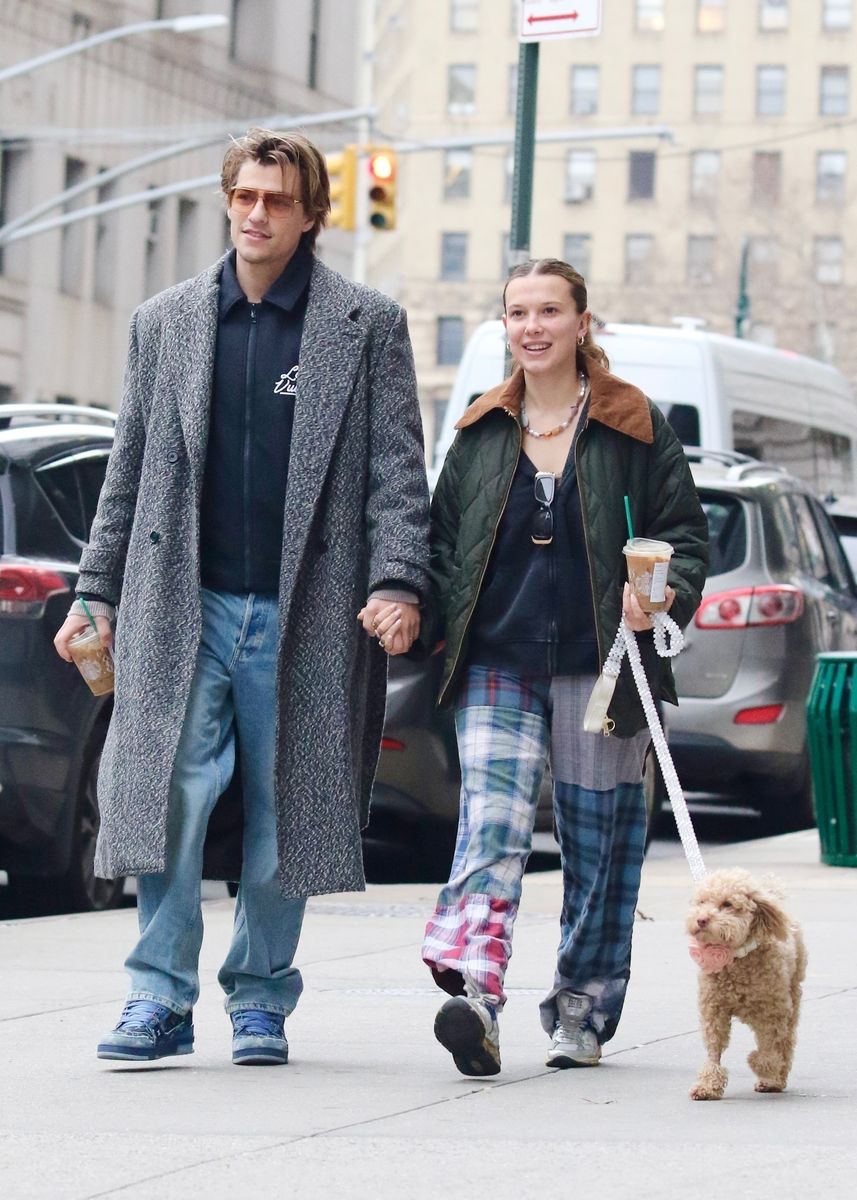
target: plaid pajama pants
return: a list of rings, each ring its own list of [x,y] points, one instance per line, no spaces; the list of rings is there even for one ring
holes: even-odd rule
[[[552,770],[554,809],[561,850],[563,885],[561,932],[554,985],[540,1007],[543,1027],[552,1034],[557,1018],[556,997],[563,989],[592,997],[589,1021],[602,1042],[613,1036],[621,1013],[630,969],[631,939],[645,843],[646,817],[641,778],[649,737],[647,730],[628,740],[583,733],[583,715],[594,677],[519,676],[490,668],[470,667],[456,704],[456,724],[462,772],[459,830],[451,873],[426,928],[422,953],[439,986],[450,993],[482,996],[499,1009],[506,1002],[503,987],[543,774],[549,761]]]

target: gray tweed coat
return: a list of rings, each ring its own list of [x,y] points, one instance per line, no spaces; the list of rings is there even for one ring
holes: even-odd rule
[[[366,820],[382,730],[386,690],[386,655],[359,625],[356,615],[372,587],[394,578],[426,595],[428,496],[413,361],[404,311],[388,297],[350,282],[316,260],[313,267],[303,334],[286,501],[280,584],[276,787],[280,873],[283,895],[317,894],[364,888],[359,830]],[[117,601],[115,705],[98,778],[101,821],[95,868],[104,877],[163,871],[169,782],[202,633],[199,588],[199,501],[205,461],[222,262],[144,303],[133,315],[124,392],[113,448],[88,547],[82,555],[78,588]]]

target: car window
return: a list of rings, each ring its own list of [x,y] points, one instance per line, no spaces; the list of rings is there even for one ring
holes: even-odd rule
[[[806,496],[793,494],[790,499],[795,516],[804,566],[817,580],[830,586],[835,585],[819,533]]]
[[[42,466],[35,473],[35,478],[66,530],[76,540],[84,544],[88,539],[89,532],[106,470],[107,454],[102,451],[86,451],[72,457]]]
[[[811,510],[821,537],[833,587],[842,592],[854,595],[854,584],[850,568],[842,547],[828,516],[818,502],[813,499],[810,503]]]
[[[796,517],[787,495],[781,493],[769,510],[776,539],[779,544],[781,558],[788,571],[799,571],[803,568],[801,543],[799,538]],[[769,555],[774,548],[769,544]],[[772,558],[776,561],[777,555],[773,553]],[[767,541],[772,540],[770,533]]]
[[[709,576],[719,575],[736,569],[742,565],[746,557],[747,549],[746,515],[743,503],[737,498],[720,494],[700,493],[700,500],[709,524],[709,549],[710,557]]]

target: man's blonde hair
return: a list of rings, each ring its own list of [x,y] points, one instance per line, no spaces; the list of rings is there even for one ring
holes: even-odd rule
[[[307,219],[313,219],[313,227],[304,235],[313,248],[320,232],[325,225],[331,208],[329,178],[324,155],[309,139],[298,133],[281,133],[254,127],[241,137],[233,140],[224,157],[221,170],[221,188],[226,197],[234,187],[242,165],[246,162],[279,165],[282,170],[291,165],[296,167],[299,173],[302,203]]]

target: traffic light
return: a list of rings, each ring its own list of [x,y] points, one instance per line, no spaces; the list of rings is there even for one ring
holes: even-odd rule
[[[372,148],[368,161],[369,183],[369,223],[373,228],[386,231],[396,229],[396,177],[397,171],[396,152],[388,148]]]
[[[330,182],[331,211],[328,224],[349,231],[355,229],[355,209],[357,166],[357,147],[349,144],[340,152],[327,155],[326,161]]]

